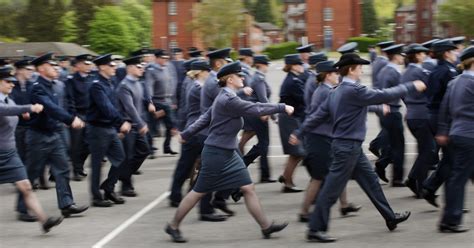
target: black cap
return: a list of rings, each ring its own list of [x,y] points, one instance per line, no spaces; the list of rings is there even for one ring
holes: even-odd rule
[[[65,55],[60,55],[62,56],[56,56],[56,59],[59,61],[63,62],[64,61],[68,61],[69,60],[69,56]]]
[[[270,60],[269,60],[268,56],[264,55],[257,55],[255,56],[254,57],[254,64],[263,64],[268,65]]]
[[[198,50],[193,50],[195,51],[189,51],[188,53],[189,57],[194,58],[202,57],[202,51]]]
[[[187,60],[183,62],[183,66],[187,72],[188,71],[191,70],[191,63],[192,63],[199,60],[198,58],[193,58],[188,60]]]
[[[113,54],[106,54],[104,55],[98,56],[98,57],[93,60],[93,61],[97,66],[110,64],[111,63],[113,62],[112,55]]]
[[[208,57],[211,59],[223,59],[228,58],[230,54],[231,48],[225,48],[223,49],[215,50],[208,53],[207,56]]]
[[[403,47],[406,45],[404,44],[397,44],[390,46],[383,49],[382,50],[382,51],[388,54],[402,54],[403,56]]]
[[[37,67],[38,66],[48,63],[52,65],[57,65],[57,63],[53,60],[55,59],[54,54],[55,53],[50,52],[45,54],[44,54],[38,57],[31,61],[31,64]]]
[[[337,49],[337,52],[342,53],[340,54],[351,53],[356,52],[357,46],[358,48],[358,43],[356,42],[350,42],[343,45]]]
[[[0,79],[2,80],[11,81],[9,82],[17,81],[15,77],[14,76],[14,72],[12,67],[10,66],[3,66],[5,67],[0,67]]]
[[[204,60],[197,60],[193,62],[192,62],[190,66],[190,69],[193,70],[204,70],[209,71],[211,70],[210,66],[208,62]]]
[[[385,42],[380,42],[376,44],[376,45],[382,49],[393,45],[396,43],[393,41],[383,41]]]
[[[323,61],[316,64],[316,70],[318,73],[325,72],[337,72],[338,70],[338,69],[334,67],[334,62],[332,61]]]
[[[154,54],[154,50],[149,48],[142,48],[140,49],[135,51],[131,53],[130,54],[131,57],[143,55],[147,55]]]
[[[406,47],[404,52],[407,54],[412,54],[422,52],[429,52],[429,49],[420,44],[416,43],[412,43]]]
[[[298,52],[299,53],[308,53],[312,52],[312,47],[313,49],[314,44],[311,43],[311,44],[304,45],[296,48],[296,49]]]
[[[302,65],[303,63],[299,54],[288,54],[290,55],[285,55],[284,60],[285,64],[290,65],[295,65],[297,64]]]
[[[441,39],[436,39],[438,38],[434,39],[433,39],[425,42],[421,44],[423,46],[429,49],[431,48],[433,43],[438,41]]]
[[[465,36],[459,36],[455,37],[449,39],[456,45],[461,44],[465,42],[466,38]]]
[[[144,57],[140,55],[138,56],[134,56],[123,60],[123,62],[127,65],[134,65],[141,64],[142,62],[142,57]]]
[[[463,51],[460,56],[460,60],[463,61],[470,58],[474,57],[474,46],[471,46],[467,48],[463,50]]]
[[[217,78],[219,79],[225,76],[232,74],[237,74],[242,75],[242,71],[240,62],[238,61],[236,62],[230,63],[225,65],[219,70],[217,74]]]
[[[328,60],[328,58],[325,53],[321,52],[317,53],[316,53],[309,56],[308,63],[311,65],[315,65],[320,62]]]
[[[21,59],[23,60],[20,60],[14,63],[14,67],[17,69],[28,68],[26,67],[31,67],[31,65],[30,60],[26,59]]]
[[[171,51],[173,53],[179,53],[183,51],[181,48],[177,47],[176,48],[172,48]]]
[[[343,55],[342,55],[340,59],[337,63],[334,64],[334,67],[338,67],[339,68],[343,66],[350,65],[360,65],[358,64],[365,65],[370,64],[370,62],[361,58],[360,57],[358,54],[354,53],[347,53]]]
[[[249,48],[242,48],[240,49],[239,50],[239,55],[242,56],[248,56],[252,57],[254,54],[254,52]]]
[[[165,50],[161,49],[156,49],[154,53],[156,57],[168,59],[170,58],[169,55]]]
[[[457,49],[457,46],[449,39],[445,39],[434,42],[432,45],[432,50],[435,52],[443,52]]]
[[[84,62],[86,64],[92,64],[92,60],[94,59],[94,56],[90,54],[82,54],[75,57],[75,59],[76,62]]]

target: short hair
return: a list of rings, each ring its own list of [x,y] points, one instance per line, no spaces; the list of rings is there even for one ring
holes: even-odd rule
[[[419,53],[410,53],[408,54],[407,55],[405,59],[408,63],[416,63],[414,64],[421,62],[420,60],[419,62],[416,56]]]
[[[339,70],[339,74],[342,76],[347,76],[349,73],[350,69],[354,70],[360,65],[356,64],[352,64],[354,65],[347,65],[343,66],[338,69]]]
[[[217,67],[217,63],[220,62],[225,61],[225,59],[220,58],[216,58],[214,59],[210,59],[210,66],[213,70],[217,70],[221,68]]]

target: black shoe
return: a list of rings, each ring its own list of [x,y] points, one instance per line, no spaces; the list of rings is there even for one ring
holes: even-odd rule
[[[381,155],[379,149],[377,149],[374,147],[369,147],[369,148],[368,150],[372,153],[378,158],[380,158]]]
[[[233,201],[237,203],[243,196],[243,194],[240,190],[235,192],[234,191],[231,195],[232,200],[233,198]]]
[[[18,213],[17,219],[24,222],[34,222],[38,221],[38,218],[35,216],[33,216],[27,213]]]
[[[179,154],[178,153],[170,149],[164,149],[164,154],[168,154],[173,155]]]
[[[83,205],[85,206],[77,206],[76,204],[72,204],[66,208],[62,209],[61,210],[62,215],[67,218],[68,217],[73,214],[78,214],[83,212],[87,210],[90,207]]]
[[[92,201],[92,205],[95,207],[109,207],[113,206],[113,202],[108,200],[99,199],[95,199]]]
[[[391,184],[391,187],[406,187],[406,186],[402,181],[394,180],[393,180]]]
[[[212,200],[210,203],[212,207],[213,207],[220,210],[225,213],[229,215],[230,216],[234,216],[235,214],[235,212],[231,210],[227,207],[227,205],[225,201],[218,201]]]
[[[48,233],[52,227],[59,225],[63,220],[63,217],[49,217],[45,223],[43,223],[42,228],[44,233]]]
[[[407,220],[409,217],[411,213],[410,211],[404,211],[406,212],[399,213],[395,213],[395,219],[391,220],[387,220],[386,223],[387,228],[391,231],[395,230],[397,228],[397,224],[398,224]]]
[[[278,179],[278,182],[283,183],[285,183],[286,180],[283,175],[280,175]]]
[[[471,210],[467,208],[463,208],[462,211],[464,213],[469,213],[470,211]]]
[[[104,198],[105,200],[109,200],[113,202],[115,204],[124,204],[125,202],[125,200],[121,197],[120,197],[114,192],[105,192],[104,194]]]
[[[363,207],[360,205],[356,205],[352,203],[350,203],[349,202],[348,207],[342,208],[340,210],[342,216],[346,216],[349,213],[353,212],[357,212]]]
[[[326,232],[318,231],[316,232],[308,231],[307,236],[307,241],[311,242],[315,242],[328,243],[337,241],[337,239],[326,234]]]
[[[39,183],[33,183],[32,188],[34,190],[38,190],[40,187]]]
[[[387,183],[389,182],[389,181],[386,176],[385,173],[385,169],[381,168],[376,161],[375,171],[378,177],[383,181]]]
[[[176,201],[170,200],[169,205],[170,207],[174,207],[175,208],[179,207],[180,202]]]
[[[455,233],[460,233],[469,231],[469,228],[465,227],[461,225],[450,225],[442,223],[439,226],[439,231],[443,233],[450,233],[448,232]]]
[[[310,215],[308,214],[300,214],[298,215],[299,219],[299,222],[305,223],[309,222]]]
[[[156,147],[152,147],[152,150],[155,151],[160,150]]]
[[[123,190],[121,191],[121,195],[127,197],[136,197],[138,195],[135,190],[131,189],[127,189],[129,190]]]
[[[428,190],[424,189],[422,189],[421,194],[422,197],[429,203],[433,206],[437,208],[439,207],[438,202],[437,204],[436,199],[438,196]]]
[[[88,174],[83,170],[82,171],[76,172],[76,174],[83,177],[87,177]]]
[[[285,222],[281,224],[275,224],[275,222],[271,222],[273,223],[268,228],[264,229],[261,230],[264,239],[268,239],[270,238],[272,233],[278,232],[282,230],[288,226],[288,222]]]
[[[417,181],[414,179],[408,178],[404,183],[406,187],[407,187],[414,193],[416,198],[421,198],[421,196],[419,192],[418,185]]]
[[[75,174],[72,179],[74,181],[79,181],[77,182],[82,181],[83,177],[79,176],[81,175]]]
[[[141,175],[142,173],[142,172],[138,170],[132,173],[134,175]]]
[[[154,159],[157,157],[154,155],[150,155],[149,154],[148,159]]]
[[[187,240],[183,238],[179,229],[172,229],[170,225],[168,223],[167,226],[165,228],[165,232],[170,235],[173,241],[173,242],[178,243],[183,243],[187,242]]]
[[[227,220],[227,216],[223,215],[215,214],[202,214],[200,215],[200,219],[201,221],[216,222],[220,222],[225,221]]]
[[[260,183],[273,183],[277,182],[277,180],[269,178],[264,178],[260,180]]]
[[[282,188],[282,192],[285,193],[296,193],[301,192],[304,190],[302,189],[301,189],[295,186],[285,186]]]

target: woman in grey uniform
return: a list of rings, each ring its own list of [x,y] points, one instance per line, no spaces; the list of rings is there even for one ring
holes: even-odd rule
[[[293,107],[283,104],[254,103],[242,100],[236,95],[237,90],[243,87],[243,83],[240,63],[234,62],[221,68],[217,74],[220,86],[222,87],[211,108],[207,111],[193,124],[180,134],[183,141],[188,140],[205,127],[209,127],[209,135],[205,141],[201,157],[201,170],[192,191],[187,194],[181,202],[172,221],[167,225],[165,230],[172,238],[174,242],[186,242],[179,230],[179,226],[186,215],[193,207],[206,193],[215,191],[240,188],[243,193],[248,210],[261,227],[264,238],[269,238],[272,233],[280,231],[286,227],[288,223],[276,224],[268,221],[261,207],[248,171],[242,159],[237,152],[237,141],[236,137],[243,124],[242,116],[261,116],[284,112],[290,115],[295,111]]]

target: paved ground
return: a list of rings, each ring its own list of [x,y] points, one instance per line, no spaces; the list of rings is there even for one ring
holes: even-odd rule
[[[41,235],[38,224],[18,222],[13,211],[15,198],[14,189],[11,185],[0,185],[0,248],[9,247],[174,247],[182,246],[193,247],[302,247],[323,246],[323,244],[311,244],[304,241],[306,226],[297,222],[297,215],[304,193],[288,194],[280,193],[281,184],[257,184],[256,189],[268,216],[272,219],[290,221],[288,228],[270,240],[263,240],[257,225],[247,212],[243,203],[229,205],[238,214],[223,223],[210,223],[198,221],[197,210],[193,210],[184,221],[182,231],[191,243],[178,245],[170,242],[169,237],[163,231],[163,227],[170,219],[175,210],[169,207],[166,198],[170,183],[170,179],[178,157],[160,155],[157,159],[146,161],[142,168],[143,175],[135,177],[137,190],[141,196],[134,198],[127,198],[127,204],[105,209],[101,208],[92,208],[82,216],[66,219],[61,226],[46,235]],[[384,221],[355,182],[348,183],[349,200],[364,206],[356,216],[341,218],[337,206],[333,208],[330,233],[340,239],[337,243],[326,245],[330,247],[453,247],[474,247],[474,232],[459,234],[442,234],[435,231],[440,214],[439,209],[433,208],[423,200],[415,200],[407,188],[392,188],[387,185],[383,185],[386,195],[395,211],[408,210],[412,211],[412,217],[394,232],[390,232],[386,229]],[[277,126],[271,124],[271,138],[270,161],[275,179],[282,171],[286,158],[282,153]],[[60,214],[57,209],[54,189],[36,192],[47,212],[53,214]],[[276,101],[280,85],[284,75],[281,71],[281,63],[274,63],[269,78],[273,88],[273,100]],[[76,202],[80,204],[87,204],[89,199],[87,182],[71,182]],[[406,130],[406,170],[410,168],[417,152],[413,137]],[[373,115],[369,115],[367,141],[371,140],[378,132],[378,124]],[[299,167],[296,174],[296,183],[303,188],[309,179],[304,167]],[[468,184],[466,207],[474,209],[474,187]],[[467,226],[474,227],[474,220],[471,213],[464,216],[464,221]],[[258,163],[251,166],[251,171],[254,179],[258,179]],[[179,151],[179,145],[174,141],[173,146]],[[369,76],[364,76],[365,82],[370,82]],[[370,75],[369,67],[365,75]]]

